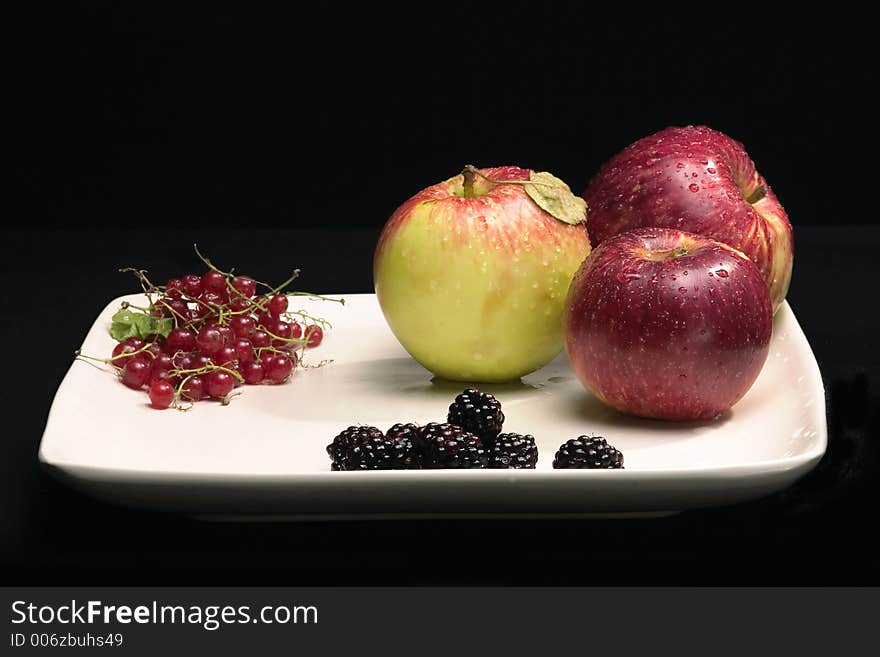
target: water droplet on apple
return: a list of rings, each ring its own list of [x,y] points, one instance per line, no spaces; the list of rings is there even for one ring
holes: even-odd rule
[[[717,173],[716,169],[712,167],[708,167],[707,169],[707,173],[711,174],[715,174]]]
[[[625,283],[634,280],[641,279],[640,275],[634,272],[618,272],[616,276],[617,281],[621,283]]]
[[[726,269],[718,269],[716,272],[719,277],[723,278],[727,278],[729,275]]]
[[[683,162],[679,162],[675,165],[677,169],[681,169],[685,167],[685,165]]]
[[[678,288],[678,291],[683,294],[687,292],[687,288],[683,286]]]
[[[690,191],[695,193],[699,191],[699,187],[696,183],[692,183],[687,187]]]
[[[688,274],[688,270],[684,270],[683,273],[684,276],[687,276]]]

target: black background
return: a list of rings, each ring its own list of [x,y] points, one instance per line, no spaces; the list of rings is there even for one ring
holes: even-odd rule
[[[11,288],[2,323],[8,373],[3,382],[6,405],[0,531],[4,581],[20,583],[582,583],[876,583],[880,578],[880,548],[870,529],[878,497],[877,329],[874,261],[880,238],[875,222],[874,111],[865,94],[877,84],[865,19],[850,13],[789,18],[743,7],[727,7],[721,16],[697,2],[666,7],[657,17],[626,7],[617,15],[567,3],[453,3],[417,10],[368,4],[355,9],[316,4],[285,15],[255,12],[162,12],[134,5],[66,7],[23,21],[13,69],[14,157],[12,228],[3,232],[3,278]],[[796,234],[796,265],[790,300],[816,352],[829,393],[830,452],[817,471],[792,489],[761,502],[649,521],[425,521],[233,525],[124,510],[87,500],[49,480],[37,468],[36,452],[51,398],[86,330],[108,299],[133,290],[131,281],[114,272],[120,265],[146,266],[161,280],[196,267],[190,245],[196,240],[217,260],[264,279],[281,280],[293,265],[304,268],[303,286],[318,291],[370,291],[372,244],[389,213],[410,194],[460,171],[463,164],[512,164],[555,172],[579,192],[601,163],[626,144],[669,124],[705,123],[742,140],[790,214]]]

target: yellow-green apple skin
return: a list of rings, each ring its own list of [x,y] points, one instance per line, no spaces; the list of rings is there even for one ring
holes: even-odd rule
[[[539,208],[520,184],[493,184],[480,175],[475,176],[472,196],[465,199],[463,174],[422,190],[400,206],[386,223],[377,245],[374,260],[375,288],[380,306],[393,333],[415,360],[439,377],[456,381],[491,382],[512,381],[541,367],[554,358],[562,349],[561,317],[570,281],[591,248],[585,226],[566,224]],[[531,170],[509,166],[479,170],[488,179],[527,181]]]

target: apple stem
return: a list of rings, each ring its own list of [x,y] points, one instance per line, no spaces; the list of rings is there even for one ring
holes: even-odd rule
[[[766,188],[764,185],[760,185],[745,199],[749,204],[753,204],[758,202],[766,196]]]
[[[480,172],[473,165],[467,164],[462,171],[463,179],[463,198],[471,198],[475,195],[473,190],[475,175]]]

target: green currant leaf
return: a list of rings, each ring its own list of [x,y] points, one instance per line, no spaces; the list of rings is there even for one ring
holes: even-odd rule
[[[173,328],[174,324],[172,318],[161,318],[127,309],[122,309],[116,312],[111,319],[110,334],[115,340],[120,341],[133,337],[144,339],[149,336],[157,334],[166,338]]]
[[[586,201],[582,198],[573,194],[566,183],[548,172],[536,172],[532,171],[529,180],[524,186],[526,192],[538,206],[559,220],[572,225],[576,225],[585,221],[587,209]]]
[[[135,313],[128,309],[121,309],[112,316],[111,320],[110,333],[113,338],[118,341],[124,340],[130,337],[138,337],[138,330],[135,324]]]

